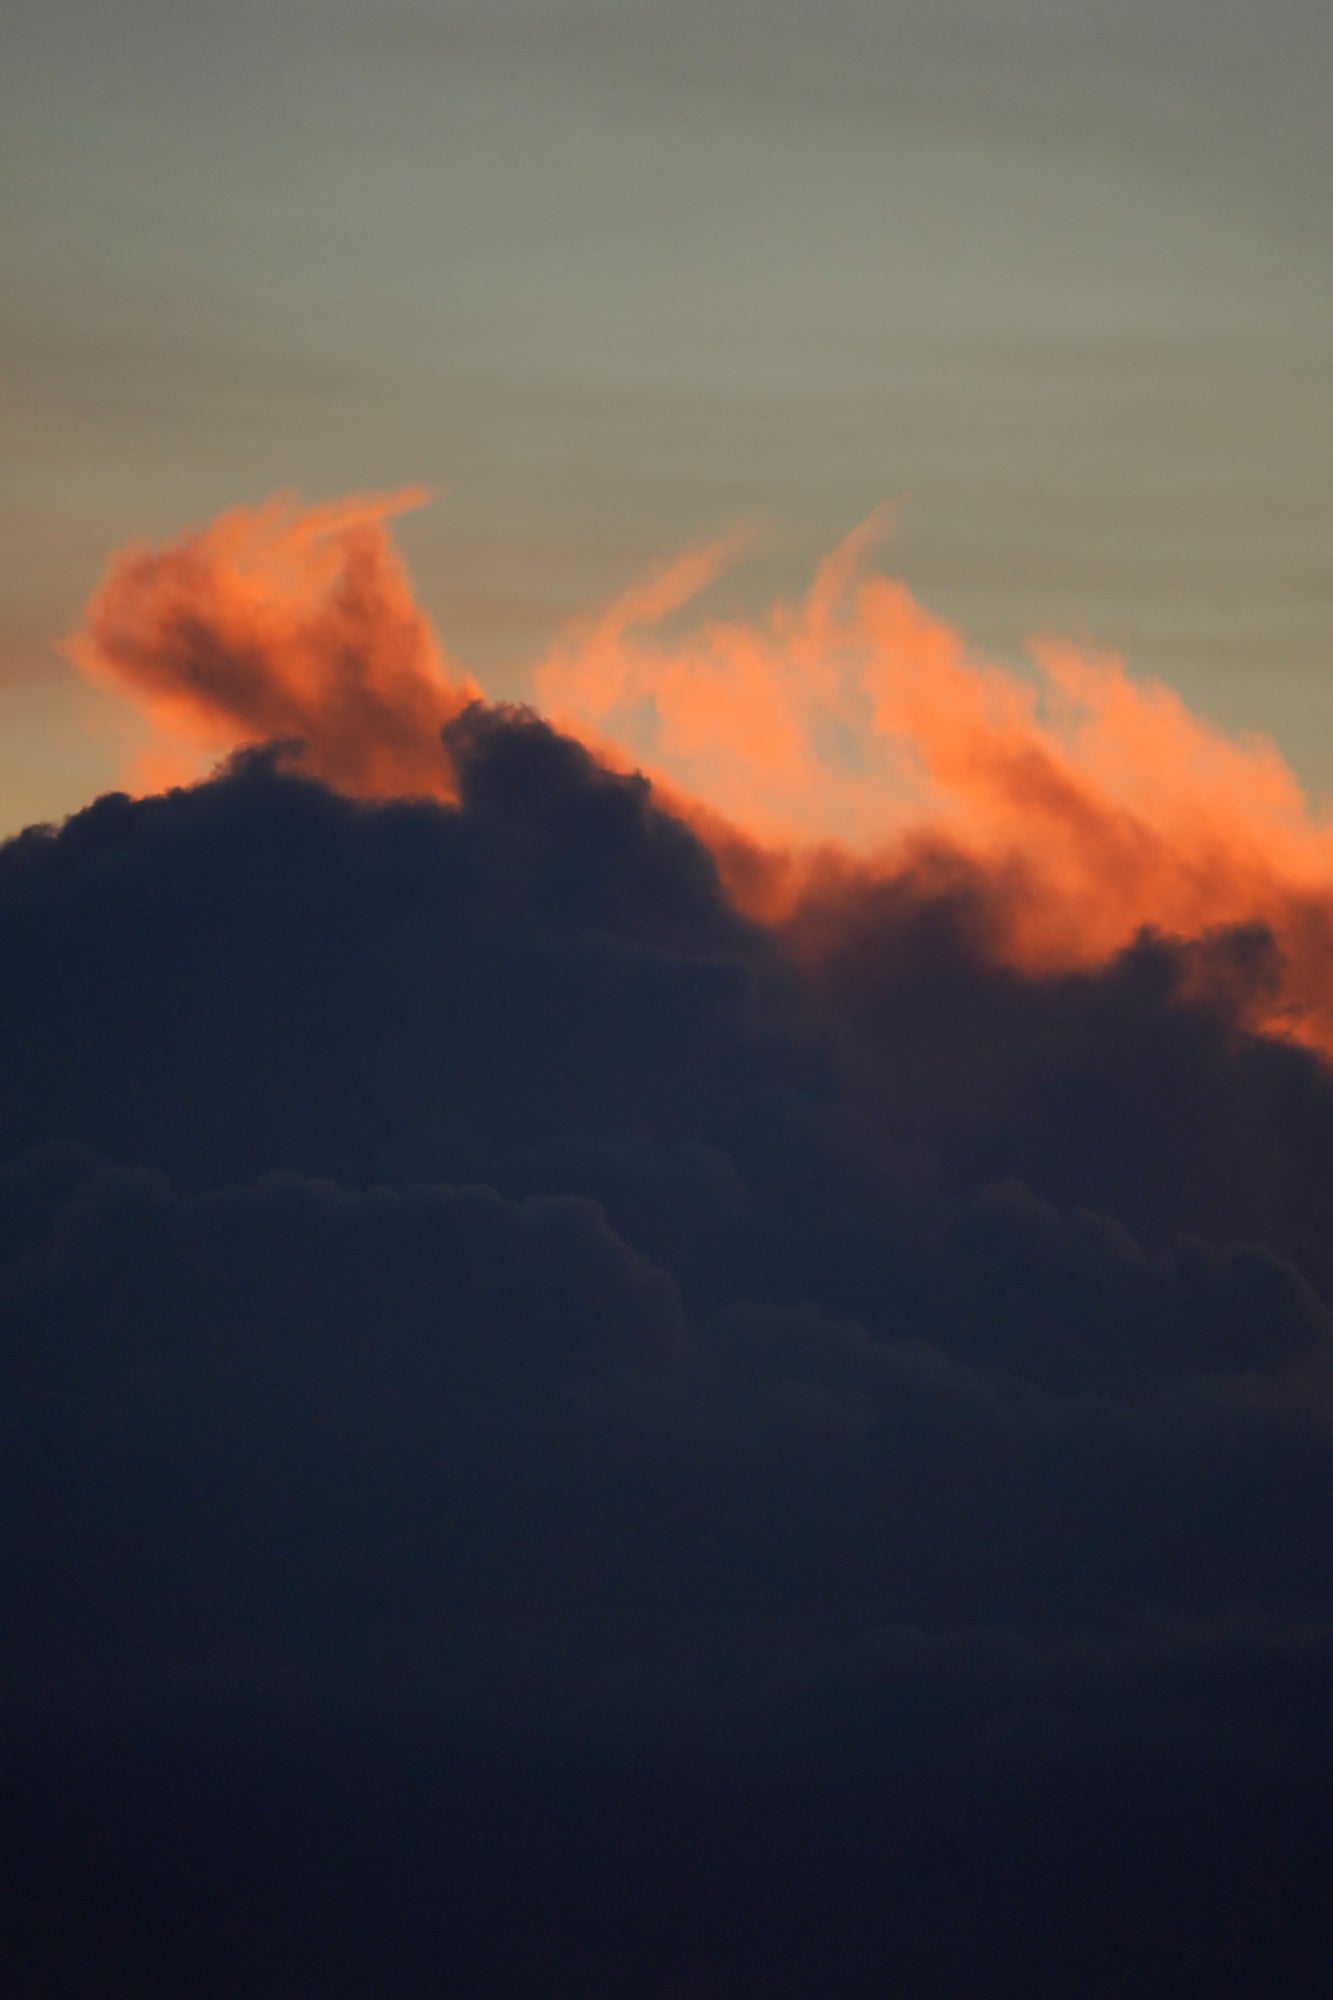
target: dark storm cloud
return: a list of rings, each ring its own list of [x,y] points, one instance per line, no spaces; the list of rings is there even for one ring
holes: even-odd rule
[[[1141,941],[1103,972],[1032,981],[988,954],[987,882],[936,865],[800,912],[789,936],[752,928],[727,904],[708,853],[651,796],[524,715],[471,708],[448,731],[461,806],[355,805],[255,754],[199,789],[135,803],[116,797],[0,851],[0,1382],[5,1598],[14,1992],[834,1993],[1323,1991],[1333,1750],[1333,1330],[1326,1227],[1333,1190],[1333,1092],[1316,1059],[1242,1032],[1249,989],[1272,975],[1264,937]]]

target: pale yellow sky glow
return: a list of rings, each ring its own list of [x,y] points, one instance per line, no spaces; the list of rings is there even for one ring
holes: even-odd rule
[[[123,774],[126,747],[113,706],[90,695],[55,652],[112,551],[287,489],[311,499],[422,480],[441,497],[401,531],[420,594],[454,655],[492,692],[523,696],[556,628],[681,547],[742,521],[757,530],[753,556],[720,586],[722,605],[745,611],[802,588],[813,561],[882,498],[901,499],[891,563],[927,603],[1000,658],[1037,630],[1105,644],[1231,730],[1267,729],[1316,794],[1333,786],[1333,414],[1330,32],[1321,0],[1274,5],[913,4],[537,4],[352,6],[340,0],[244,0],[207,14],[147,1],[19,0],[7,15],[0,212],[6,268],[0,346],[0,826],[64,814]]]

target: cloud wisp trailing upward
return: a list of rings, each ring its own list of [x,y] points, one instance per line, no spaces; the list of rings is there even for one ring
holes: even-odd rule
[[[422,489],[359,497],[304,511],[279,498],[257,509],[236,509],[163,549],[134,544],[113,559],[69,649],[88,677],[129,697],[142,713],[150,734],[130,779],[146,790],[161,778],[197,769],[200,757],[275,739],[301,744],[308,769],[351,796],[449,795],[439,744],[439,731],[479,690],[453,673],[387,535],[388,519],[425,501]]]

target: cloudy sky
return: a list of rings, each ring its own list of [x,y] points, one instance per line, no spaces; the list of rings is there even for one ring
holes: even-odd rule
[[[584,4],[239,0],[227,7],[12,0],[0,76],[5,297],[0,312],[0,773],[7,826],[65,812],[124,772],[118,710],[91,697],[56,652],[110,551],[285,489],[308,498],[423,481],[438,499],[402,531],[423,598],[453,650],[490,691],[523,694],[555,628],[683,544],[742,522],[758,536],[728,601],[754,605],[797,585],[816,557],[881,500],[901,501],[891,561],[933,608],[1004,657],[1032,630],[1097,640],[1232,727],[1270,730],[1316,793],[1333,785],[1329,693],[1333,283],[1328,16],[1320,0],[1096,5],[1080,0],[865,0]]]
[[[1324,1],[669,4],[9,3],[0,58],[0,364],[0,1348],[0,1990],[18,2000],[885,2000],[1329,2000],[1333,1968],[1333,843],[1330,713],[1330,47]]]

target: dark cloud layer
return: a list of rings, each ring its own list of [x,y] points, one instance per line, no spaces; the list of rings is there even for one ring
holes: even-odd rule
[[[1262,935],[1140,941],[1105,971],[1034,982],[992,961],[986,883],[937,855],[891,882],[831,889],[777,934],[736,916],[703,849],[649,794],[524,715],[472,708],[448,729],[461,806],[355,805],[255,754],[195,790],[134,803],[117,796],[0,850],[0,1536],[5,1578],[7,1990],[26,1995],[847,1994],[1322,1994],[1333,1986],[1333,1267],[1333,1085],[1315,1057],[1242,1032],[1249,997],[1273,972]]]

